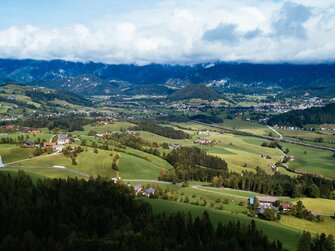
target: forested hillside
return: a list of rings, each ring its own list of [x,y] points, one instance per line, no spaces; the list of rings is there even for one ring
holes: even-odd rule
[[[268,250],[276,251],[283,250],[281,242],[270,243],[265,235],[256,228],[254,220],[248,227],[238,223],[220,224],[216,227],[212,225],[206,212],[202,216],[194,219],[189,215],[180,213],[172,215],[154,215],[149,204],[134,199],[133,187],[121,185],[100,178],[88,181],[73,179],[63,180],[59,179],[39,181],[34,185],[29,177],[20,171],[15,179],[0,173],[0,251],[87,251],[98,250],[102,251],[119,250],[144,250],[149,251],[172,250],[253,250],[257,251]]]
[[[302,127],[307,124],[335,124],[335,103],[331,103],[323,107],[314,107],[309,109],[301,110],[296,110],[281,114],[272,117],[268,122],[269,125],[278,125],[293,126]]]

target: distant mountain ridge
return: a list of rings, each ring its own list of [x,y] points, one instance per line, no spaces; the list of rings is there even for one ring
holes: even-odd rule
[[[233,83],[238,83],[243,85],[256,87],[261,85],[265,88],[272,85],[276,85],[285,90],[296,87],[300,87],[303,89],[309,86],[314,86],[321,88],[331,86],[335,88],[335,64],[296,65],[292,64],[262,64],[240,63],[219,63],[210,65],[200,64],[191,66],[151,64],[142,66],[132,65],[111,65],[99,63],[85,63],[56,60],[48,61],[28,60],[0,59],[0,84],[12,81],[25,84],[49,87],[86,95],[99,94],[109,94],[118,93],[126,87],[133,85],[172,85],[208,83],[224,80]],[[160,94],[164,93],[168,94],[168,90],[160,88]],[[322,92],[326,94],[330,91],[326,89]]]

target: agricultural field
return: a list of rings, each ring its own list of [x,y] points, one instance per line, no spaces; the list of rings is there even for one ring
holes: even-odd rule
[[[278,129],[277,131],[282,134],[285,138],[297,139],[307,141],[313,142],[317,144],[318,143],[322,143],[326,145],[333,146],[335,146],[335,131],[314,131],[316,132],[302,130],[284,129]],[[318,142],[320,141],[322,138],[322,142]],[[317,143],[316,141],[317,139],[318,141]]]
[[[84,126],[84,131],[75,131],[70,134],[75,135],[86,135],[91,131],[95,131],[98,133],[106,132],[107,131],[111,132],[115,131],[119,131],[122,129],[126,129],[129,127],[133,126],[134,125],[128,122],[115,122],[115,123],[104,125],[88,125]]]
[[[224,119],[224,122],[218,126],[221,126],[225,128],[238,130],[241,131],[252,133],[260,135],[269,135],[269,133],[273,132],[265,125],[259,124],[254,122],[242,120],[234,120]]]
[[[335,213],[335,200],[331,200],[319,198],[299,198],[299,200],[301,200],[307,209],[313,212],[317,212],[324,215],[334,215]]]
[[[315,174],[334,179],[335,177],[335,159],[331,151],[322,150],[293,144],[281,143],[284,149],[289,148],[289,154],[294,156],[294,161],[290,161],[287,163],[289,167],[294,169],[299,172]]]

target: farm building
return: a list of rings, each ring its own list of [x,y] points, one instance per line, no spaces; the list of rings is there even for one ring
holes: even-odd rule
[[[208,144],[212,143],[212,141],[208,139],[204,138],[201,138],[196,140],[195,139],[194,143],[201,144]]]
[[[255,200],[256,197],[260,205],[270,206],[273,205],[274,202],[278,200],[278,198],[277,197],[269,196],[253,196],[249,197],[249,204],[252,205],[254,204]]]
[[[34,129],[29,132],[32,134],[39,134],[42,132],[38,129]]]
[[[24,142],[20,145],[23,147],[30,148],[34,147],[34,143],[31,141],[28,141]]]
[[[287,202],[287,203],[282,204],[280,207],[283,211],[291,211],[293,207],[293,205],[292,204]]]
[[[135,194],[138,195],[138,193],[142,191],[143,190],[143,186],[140,184],[134,186]]]
[[[179,144],[169,144],[169,148],[172,149],[177,149],[181,147],[181,145]]]
[[[257,209],[257,214],[264,214],[266,208],[267,209],[278,209],[273,205],[278,199],[277,197],[269,196],[255,196],[257,197],[251,196],[253,197],[249,197],[249,205],[253,205],[255,202],[255,198],[257,198],[259,205]]]
[[[143,193],[144,196],[149,197],[154,195],[155,193],[155,189],[153,188],[147,188]]]
[[[62,145],[69,144],[70,142],[70,141],[67,134],[60,134],[58,137],[57,144]]]
[[[56,143],[54,142],[44,142],[43,144],[43,148],[46,150],[47,149],[55,149]]]

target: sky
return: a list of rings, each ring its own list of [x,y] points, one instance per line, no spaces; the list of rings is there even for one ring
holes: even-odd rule
[[[221,61],[228,62],[281,62],[306,63],[335,62],[335,0],[329,0],[217,0],[89,0],[0,0],[0,58],[33,59],[60,59],[86,62],[90,61],[114,64],[131,63],[142,65],[151,63],[172,64],[192,64]]]

